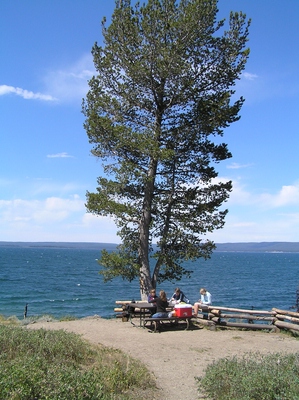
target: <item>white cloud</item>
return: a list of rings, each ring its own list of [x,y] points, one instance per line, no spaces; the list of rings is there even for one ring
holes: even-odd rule
[[[47,158],[72,158],[74,157],[70,155],[66,152],[60,152],[62,153],[51,154],[47,155]]]
[[[260,242],[283,241],[299,241],[298,222],[296,226],[292,221],[279,218],[272,219],[270,218],[258,221],[252,221],[248,220],[243,222],[242,217],[238,217],[228,214],[226,219],[226,223],[223,229],[214,232],[207,237],[217,243],[238,242]]]
[[[22,199],[0,200],[0,240],[9,241],[82,241],[119,243],[119,238],[116,234],[117,229],[112,219],[107,217],[99,217],[86,212],[85,203],[85,198],[75,194],[69,196],[65,195],[74,189],[64,191],[65,196],[49,196],[43,199],[26,200]],[[217,242],[276,241],[299,241],[299,183],[282,186],[275,194],[250,191],[240,178],[233,181],[233,191],[228,202],[223,205],[229,210],[224,228],[205,236]],[[225,181],[229,179],[222,177],[219,181]]]
[[[116,229],[112,219],[105,217],[99,217],[86,213],[85,202],[78,195],[74,195],[68,198],[50,197],[43,200],[34,200],[32,201],[20,199],[10,200],[0,200],[0,241],[30,241],[95,242],[118,243],[119,239],[116,234]]]
[[[228,201],[224,206],[229,210],[224,228],[213,232],[208,237],[216,242],[222,243],[227,242],[248,242],[271,241],[299,241],[299,183],[296,182],[291,185],[284,185],[274,193],[265,192],[263,193],[249,190],[246,185],[242,184],[241,178],[233,181],[233,190]]]
[[[231,164],[226,167],[229,169],[240,169],[247,168],[253,165],[254,164],[239,164],[234,162],[234,163]]]
[[[68,199],[53,197],[46,198],[45,200],[32,200],[34,201],[20,199],[10,200],[0,200],[0,218],[3,223],[12,223],[20,221],[30,221],[34,223],[44,223],[46,222],[51,224],[55,221],[59,221],[64,220],[69,217],[72,213],[85,210],[84,202],[76,195]]]
[[[0,96],[12,94],[22,97],[23,99],[30,100],[34,99],[44,101],[60,101],[64,102],[75,101],[81,101],[86,94],[89,88],[88,85],[88,81],[95,73],[95,71],[91,54],[87,54],[82,56],[78,61],[71,65],[60,69],[51,71],[45,76],[44,81],[46,88],[46,92],[51,94],[45,94],[38,92],[33,92],[22,88],[5,85],[0,85]]]
[[[219,177],[212,182],[214,183],[232,180],[233,189],[228,200],[225,204],[225,208],[239,206],[250,209],[253,207],[260,210],[278,209],[282,209],[286,207],[297,206],[299,211],[299,182],[297,182],[292,185],[283,185],[278,191],[274,193],[265,192],[263,193],[251,190],[243,183],[241,178],[235,179],[231,179],[227,177]]]
[[[247,80],[248,80],[252,81],[256,79],[257,77],[258,79],[258,75],[246,72],[245,72],[241,75]]]
[[[89,88],[88,85],[88,81],[95,73],[94,65],[91,54],[87,54],[82,56],[80,59],[71,65],[57,70],[49,71],[45,77],[44,81],[46,88],[46,92],[51,94],[45,94],[38,92],[33,92],[22,88],[5,85],[0,85],[0,96],[12,94],[22,97],[24,99],[28,100],[55,101],[65,102],[76,101],[81,101],[86,94]]]
[[[10,86],[4,85],[0,85],[0,96],[4,95],[13,94],[17,95],[23,98],[23,99],[30,100],[34,99],[35,100],[50,101],[54,101],[57,99],[56,98],[50,95],[43,94],[38,92],[36,93],[17,87]]]
[[[229,208],[230,206],[241,205],[252,204],[253,200],[252,195],[248,190],[247,191],[244,184],[242,184],[240,179],[233,179],[226,176],[227,177],[221,176],[223,177],[218,177],[212,180],[212,184],[216,184],[220,182],[226,182],[231,180],[233,188],[229,198],[227,202],[223,204],[225,208]]]
[[[286,185],[281,188],[278,193],[274,194],[271,194],[265,193],[261,195],[261,201],[266,205],[269,207],[273,207],[276,208],[294,205],[299,205],[299,184],[294,184],[296,185]]]
[[[61,101],[80,101],[86,94],[89,88],[88,85],[88,81],[95,73],[92,56],[89,54],[83,56],[76,62],[72,65],[66,67],[59,70],[50,71],[44,79],[48,92],[51,93]]]
[[[86,189],[84,184],[80,184],[75,182],[61,183],[55,181],[42,179],[43,180],[36,180],[31,186],[28,182],[27,188],[29,188],[26,193],[31,197],[44,197],[49,195],[53,196],[54,192],[57,197],[63,197],[71,195],[73,193],[83,193]]]

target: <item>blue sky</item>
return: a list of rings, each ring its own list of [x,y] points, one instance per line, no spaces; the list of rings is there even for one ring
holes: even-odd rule
[[[101,21],[103,16],[111,17],[114,6],[114,0],[2,0],[0,4],[0,24],[1,28],[0,47],[1,56],[0,73],[0,241],[36,241],[119,242],[113,221],[85,213],[86,190],[95,191],[97,176],[101,175],[101,163],[90,155],[90,145],[83,127],[84,117],[81,112],[81,101],[88,89],[87,80],[95,73],[90,52],[95,41],[101,43]],[[225,227],[206,237],[219,242],[299,241],[299,170],[298,166],[299,134],[299,54],[298,50],[299,36],[298,26],[299,0],[219,0],[219,17],[228,17],[230,11],[244,11],[252,20],[249,45],[251,54],[242,78],[237,85],[237,94],[245,97],[246,101],[241,111],[241,120],[227,129],[224,134],[224,140],[233,154],[233,158],[218,165],[219,179],[232,179],[234,188],[226,205],[229,210]]]

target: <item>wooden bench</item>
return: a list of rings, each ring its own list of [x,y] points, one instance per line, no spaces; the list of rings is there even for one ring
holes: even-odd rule
[[[118,318],[122,318],[123,322],[127,321],[131,321],[132,323],[132,319],[136,317],[140,318],[146,316],[146,317],[150,317],[151,315],[150,311],[138,308],[138,304],[141,304],[145,302],[138,302],[134,303],[137,307],[133,309],[128,309],[128,305],[131,303],[128,301],[123,301],[125,302],[121,303],[118,301],[115,302],[118,304],[122,304],[122,307],[120,307],[114,308],[114,312],[115,312],[119,313],[115,316]]]
[[[160,325],[160,322],[164,322],[164,321],[172,323],[173,321],[176,325],[180,321],[184,321],[186,322],[186,326],[185,330],[188,330],[190,326],[190,321],[192,318],[192,316],[188,317],[169,317],[149,318],[145,318],[143,322],[144,322],[144,328],[149,321],[154,327],[154,332],[158,332],[157,331]]]

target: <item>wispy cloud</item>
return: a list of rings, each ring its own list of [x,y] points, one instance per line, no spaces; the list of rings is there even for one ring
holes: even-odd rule
[[[47,155],[47,158],[73,158],[73,156],[68,154],[67,152],[60,152],[62,153],[51,154]]]
[[[67,199],[56,197],[50,197],[43,200],[32,200],[34,201],[20,199],[8,200],[0,200],[0,215],[3,222],[24,221],[34,221],[38,223],[48,222],[53,223],[56,221],[67,219],[72,213],[85,211],[84,202],[76,195],[75,195]]]
[[[285,207],[289,207],[293,205],[297,206],[299,203],[299,183],[292,185],[284,185],[279,191],[278,193],[272,194],[265,193],[261,195],[261,199],[263,203],[269,207],[278,208]]]
[[[299,183],[297,182],[291,185],[286,185],[279,188],[274,193],[251,190],[241,183],[240,179],[233,181],[233,190],[229,199],[225,206],[229,210],[224,228],[214,232],[208,237],[216,242],[265,241],[298,241],[299,233],[298,227],[299,217]]]
[[[67,242],[71,241],[80,242],[119,242],[119,238],[116,235],[116,229],[112,220],[107,217],[99,217],[86,213],[85,201],[76,194],[67,198],[55,197],[49,197],[42,200],[25,200],[21,199],[5,200],[0,200],[0,240],[10,241],[60,241]]]
[[[39,93],[40,92],[35,93],[31,91],[17,87],[10,86],[6,85],[0,85],[0,96],[12,94],[14,94],[23,98],[23,99],[30,100],[54,101],[58,99],[50,95]]]
[[[233,163],[227,166],[228,169],[240,169],[247,168],[253,165],[254,164],[247,163],[249,164],[243,164]]]
[[[252,242],[289,241],[291,242],[298,241],[298,215],[296,220],[287,216],[281,217],[279,215],[268,217],[270,216],[263,217],[261,214],[248,216],[244,215],[240,215],[233,213],[228,213],[226,220],[226,223],[223,229],[215,231],[208,237],[217,243],[234,242]]]
[[[237,179],[233,181],[233,190],[227,203],[229,208],[232,206],[244,207],[245,213],[254,206],[254,210],[272,210],[276,209],[285,210],[289,213],[294,211],[290,209],[293,208],[299,212],[298,203],[299,205],[299,183],[297,182],[292,185],[285,185],[280,188],[274,193],[269,193],[268,191],[262,192],[250,191],[245,185],[240,182],[242,181]]]
[[[84,55],[77,61],[72,64],[58,70],[49,71],[44,78],[45,92],[51,94],[46,94],[39,92],[35,92],[18,87],[6,85],[0,85],[0,96],[9,95],[16,95],[28,100],[37,100],[51,102],[55,101],[64,102],[71,102],[76,101],[81,103],[82,98],[85,96],[89,88],[88,85],[88,81],[95,73],[95,71],[92,56],[89,54]]]
[[[90,54],[82,56],[78,61],[73,64],[57,70],[50,71],[44,79],[46,87],[48,92],[51,93],[61,101],[69,102],[72,101],[81,101],[88,91],[88,81],[95,73],[92,57]]]
[[[252,81],[258,78],[258,75],[252,73],[246,72],[245,72],[241,75],[247,80],[248,80]]]

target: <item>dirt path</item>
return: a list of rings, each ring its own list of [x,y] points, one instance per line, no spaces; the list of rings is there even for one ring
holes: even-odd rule
[[[249,331],[225,330],[211,331],[205,328],[186,331],[177,329],[164,331],[160,333],[149,333],[147,329],[136,328],[129,322],[122,322],[116,319],[108,320],[96,317],[65,322],[41,322],[28,325],[27,328],[34,329],[42,328],[49,329],[61,329],[79,334],[91,342],[119,349],[146,364],[156,377],[159,391],[155,399],[171,400],[175,398],[189,400],[199,399],[195,377],[202,376],[207,365],[220,358],[238,355],[253,351],[258,351],[262,353],[287,352],[299,352],[299,340],[283,334]]]

